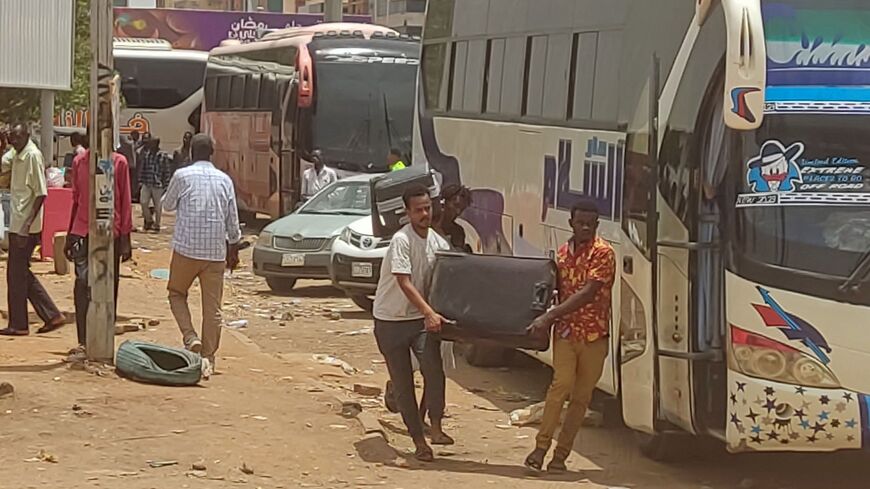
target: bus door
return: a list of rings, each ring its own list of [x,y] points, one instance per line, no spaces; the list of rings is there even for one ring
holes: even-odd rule
[[[300,201],[301,187],[301,170],[297,147],[297,130],[296,117],[298,112],[297,103],[298,94],[297,81],[294,77],[284,93],[284,98],[281,105],[282,109],[280,117],[280,158],[277,166],[279,174],[279,211],[281,216],[291,213]]]

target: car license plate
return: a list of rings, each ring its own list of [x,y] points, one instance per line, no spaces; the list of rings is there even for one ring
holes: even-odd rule
[[[367,263],[354,262],[352,265],[352,276],[359,278],[371,278],[373,275],[373,269],[371,263]]]
[[[301,267],[305,265],[305,255],[301,254],[284,254],[282,257],[282,267]]]

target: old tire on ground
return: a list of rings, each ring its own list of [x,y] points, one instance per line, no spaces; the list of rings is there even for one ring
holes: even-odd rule
[[[371,297],[363,295],[350,295],[349,297],[355,305],[367,312],[371,313],[373,310],[374,301]]]
[[[475,344],[469,344],[466,348],[464,356],[469,365],[482,368],[489,368],[502,367],[508,365],[515,354],[516,350],[495,346]]]
[[[272,291],[278,293],[288,293],[292,291],[297,281],[296,279],[283,278],[271,277],[267,277],[266,280],[267,284]]]
[[[188,386],[195,385],[200,381],[202,369],[202,360],[200,356],[186,350],[167,347],[160,345],[133,340],[128,340],[121,344],[116,354],[116,371],[122,376],[137,381],[146,383],[170,386]]]

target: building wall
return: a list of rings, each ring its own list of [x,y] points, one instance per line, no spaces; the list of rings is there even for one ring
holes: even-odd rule
[[[393,28],[400,32],[415,35],[421,35],[425,17],[426,0],[372,0],[372,6],[373,10],[372,14],[374,18],[375,23]]]
[[[368,15],[370,0],[343,0],[343,13],[350,15]],[[325,0],[296,0],[297,11],[301,13],[323,13],[325,8]]]

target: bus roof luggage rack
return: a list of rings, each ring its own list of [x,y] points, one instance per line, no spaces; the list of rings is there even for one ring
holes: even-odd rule
[[[162,39],[130,38],[119,37],[113,39],[113,48],[126,49],[136,49],[151,50],[170,51],[173,49],[171,44],[168,40]]]

